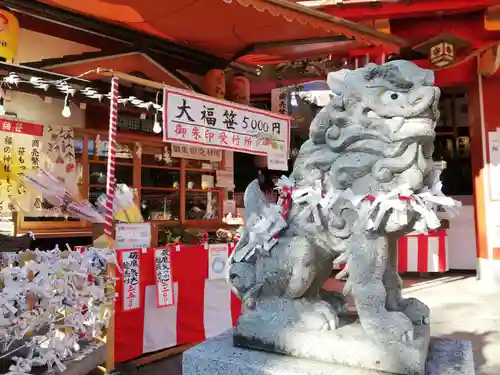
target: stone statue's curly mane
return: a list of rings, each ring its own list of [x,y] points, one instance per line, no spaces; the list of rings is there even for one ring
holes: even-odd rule
[[[337,95],[321,110],[312,123],[310,129],[310,139],[304,143],[297,158],[292,175],[295,179],[298,185],[307,185],[319,177],[327,188],[331,186],[337,189],[351,188],[356,193],[368,193],[391,190],[407,176],[411,175],[411,186],[415,191],[419,190],[426,175],[432,166],[433,138],[433,127],[439,116],[437,108],[440,93],[432,84],[432,80],[419,69],[412,78],[403,75],[398,65],[406,62],[399,62],[382,66],[371,64],[357,71],[339,72],[340,82],[330,79],[330,85]]]

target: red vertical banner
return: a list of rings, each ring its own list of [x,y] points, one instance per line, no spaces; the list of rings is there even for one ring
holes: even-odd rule
[[[139,275],[139,307],[125,312],[124,307],[126,298],[125,294],[126,290],[124,277],[125,273],[125,265],[123,261],[123,254],[131,250],[117,250],[117,256],[120,267],[124,273],[117,273],[116,291],[117,295],[115,302],[115,362],[120,363],[137,357],[143,354],[144,316],[144,303],[145,287],[149,281],[148,275],[152,275],[152,268],[150,260],[151,252],[143,252],[139,249],[134,249],[138,253]]]
[[[171,248],[175,255],[176,260],[173,266],[173,273],[178,284],[177,313],[177,345],[189,343],[197,343],[205,340],[204,319],[204,301],[205,281],[208,276],[208,252],[203,245],[194,245]]]
[[[408,270],[408,237],[406,236],[402,236],[398,241],[398,272],[407,272]]]
[[[235,326],[240,315],[241,315],[242,309],[242,302],[231,290],[231,313],[233,326]],[[231,244],[230,242],[229,246],[229,250],[228,248],[229,257],[231,255],[235,248],[237,243],[236,243]]]
[[[436,231],[436,235],[438,238],[438,272],[444,272],[448,271],[449,266],[448,268],[447,239],[447,231],[446,229],[442,229],[438,231]]]

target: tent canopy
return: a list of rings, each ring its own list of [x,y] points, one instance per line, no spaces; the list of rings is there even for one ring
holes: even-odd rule
[[[337,48],[344,50],[349,46],[380,46],[390,51],[396,50],[407,44],[402,39],[344,19],[305,7],[288,0],[105,0],[37,0],[44,3],[105,21],[118,24],[168,40],[233,61],[254,64],[274,63],[318,55],[334,53]]]

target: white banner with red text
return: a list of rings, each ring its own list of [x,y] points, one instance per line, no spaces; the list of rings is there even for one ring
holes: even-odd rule
[[[231,291],[225,279],[220,276],[233,246],[226,244],[209,245],[173,246],[160,248],[117,250],[118,259],[124,270],[124,275],[118,274],[116,289],[118,295],[115,305],[115,361],[119,363],[138,357],[144,354],[183,344],[196,343],[217,335],[233,327],[241,311],[241,302]],[[134,260],[137,256],[137,266]]]

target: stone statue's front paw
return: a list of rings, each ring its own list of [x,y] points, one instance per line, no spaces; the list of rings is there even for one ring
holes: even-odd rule
[[[322,300],[315,300],[299,299],[295,301],[296,310],[298,315],[298,320],[296,324],[310,331],[327,331],[336,329],[339,325],[339,319],[337,313],[330,304]]]
[[[415,298],[408,298],[401,301],[399,306],[401,311],[411,320],[414,325],[428,325],[429,323],[430,310],[429,307],[419,300]]]
[[[412,323],[404,313],[396,311],[392,311],[382,310],[382,311],[366,314],[360,314],[361,323],[366,333],[378,342],[397,341],[412,341],[414,338],[414,328]]]
[[[313,309],[323,315],[326,321],[326,325],[324,329],[327,330],[336,330],[339,326],[339,318],[337,312],[331,304],[327,302],[322,300],[317,301],[313,302]]]

